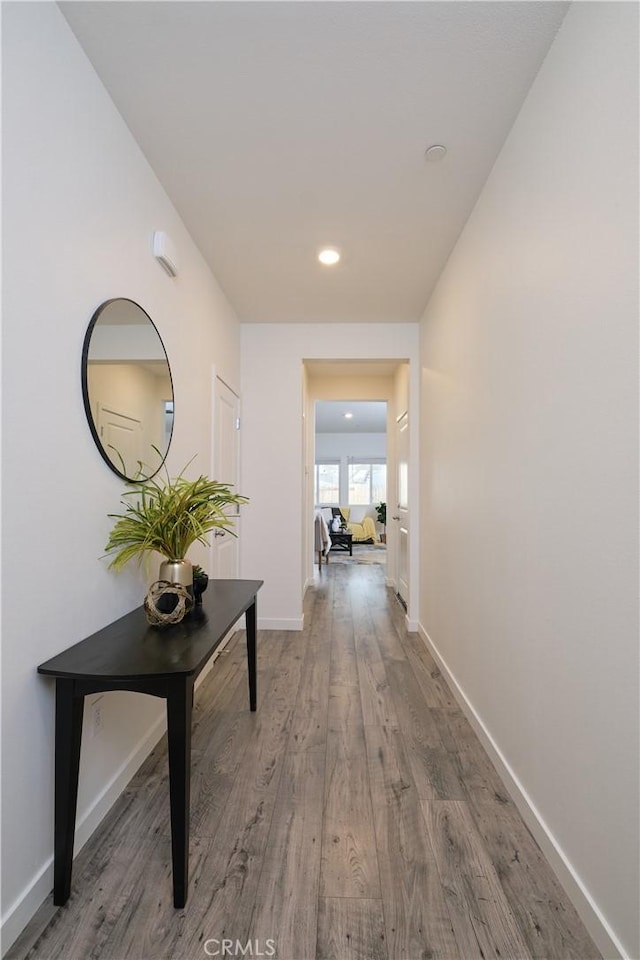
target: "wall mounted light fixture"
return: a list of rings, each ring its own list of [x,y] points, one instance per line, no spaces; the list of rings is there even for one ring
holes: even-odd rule
[[[178,269],[176,251],[175,247],[168,235],[163,231],[155,231],[153,235],[153,254],[169,276],[176,277],[178,273]]]

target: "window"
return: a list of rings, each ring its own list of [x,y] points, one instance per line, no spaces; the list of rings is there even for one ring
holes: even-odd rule
[[[316,463],[315,468],[315,504],[339,505],[340,483],[340,466],[339,462],[327,462],[325,463]]]
[[[371,461],[366,463],[349,463],[348,470],[348,497],[349,505],[368,505],[386,501],[386,463],[381,461]]]

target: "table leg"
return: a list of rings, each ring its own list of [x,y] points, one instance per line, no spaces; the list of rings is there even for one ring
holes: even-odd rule
[[[254,603],[246,610],[246,633],[250,706],[250,711],[256,711],[257,705],[257,662],[256,639],[256,623],[257,619],[256,610],[256,601],[254,597]]]
[[[171,831],[174,907],[181,908],[185,906],[188,892],[189,840],[191,736],[193,693],[193,683],[187,678],[181,678],[170,683],[167,699],[167,711]]]
[[[53,903],[57,906],[64,905],[70,896],[77,798],[84,700],[84,696],[74,696],[74,680],[57,678],[56,683],[55,728],[55,788],[54,811],[54,884]]]

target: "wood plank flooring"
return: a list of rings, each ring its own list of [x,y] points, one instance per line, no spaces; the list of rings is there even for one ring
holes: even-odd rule
[[[282,960],[528,960],[595,960],[600,957],[420,638],[404,630],[404,614],[384,584],[384,566],[345,563],[324,565],[307,597],[304,633],[259,632],[259,706],[256,715],[248,712],[244,637],[238,633],[197,692],[193,736],[190,894],[183,911],[172,906],[166,745],[162,743],[152,752],[75,862],[71,900],[63,908],[54,908],[49,897],[7,955],[7,960],[203,960],[208,956],[274,956]]]

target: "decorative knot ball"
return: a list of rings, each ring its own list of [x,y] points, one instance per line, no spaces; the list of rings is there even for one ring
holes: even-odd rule
[[[191,608],[193,601],[187,589],[181,583],[159,580],[152,584],[144,601],[144,608],[147,620],[150,624],[163,626],[180,622]],[[171,598],[175,598],[175,603]]]

